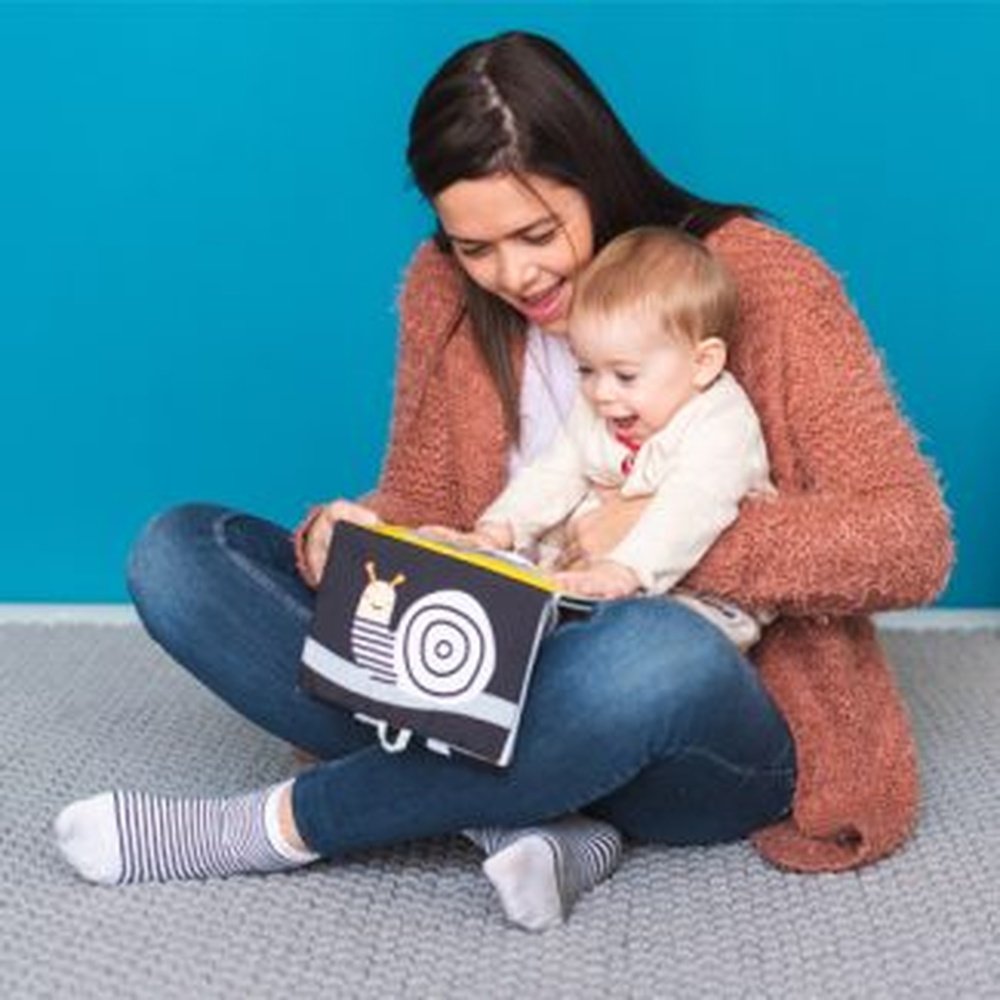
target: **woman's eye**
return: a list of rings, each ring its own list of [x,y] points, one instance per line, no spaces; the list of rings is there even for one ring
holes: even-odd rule
[[[523,238],[525,242],[531,245],[543,245],[548,243],[555,237],[557,230],[555,227],[541,232],[524,234]]]
[[[473,259],[483,257],[487,253],[489,248],[487,244],[465,245],[453,244],[453,248],[463,257]]]

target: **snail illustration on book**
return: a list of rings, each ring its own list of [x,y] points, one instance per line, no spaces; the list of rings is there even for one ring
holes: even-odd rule
[[[486,557],[458,555],[416,536],[406,528],[365,528],[346,521],[338,525],[335,550],[318,596],[314,620],[303,646],[300,682],[305,692],[350,713],[356,721],[374,728],[383,750],[401,752],[416,738],[422,749],[446,755],[463,754],[502,768],[511,762],[539,646],[559,618],[559,595],[527,573]]]
[[[379,579],[374,561],[364,563],[368,582],[360,596],[351,625],[351,649],[355,663],[368,671],[371,680],[396,686],[412,695],[430,701],[428,708],[448,706],[475,698],[487,687],[496,667],[496,644],[492,624],[482,605],[468,593],[452,589],[436,590],[422,596],[408,606],[396,624],[392,624],[398,588],[407,581],[401,572],[390,579]]]

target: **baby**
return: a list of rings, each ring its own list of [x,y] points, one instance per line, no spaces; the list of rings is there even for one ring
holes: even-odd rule
[[[737,305],[736,291],[724,267],[699,240],[675,229],[641,228],[623,234],[604,247],[579,278],[569,322],[569,341],[579,369],[579,392],[566,422],[547,452],[518,472],[469,533],[428,529],[460,544],[522,552],[550,569],[558,564],[560,527],[601,504],[600,493],[615,490],[624,498],[649,497],[647,504],[629,533],[603,557],[553,574],[561,589],[594,598],[617,598],[637,594],[670,594],[707,617],[744,649],[760,636],[760,620],[711,596],[673,590],[737,516],[741,500],[750,494],[773,492],[761,427],[749,398],[725,366]]]

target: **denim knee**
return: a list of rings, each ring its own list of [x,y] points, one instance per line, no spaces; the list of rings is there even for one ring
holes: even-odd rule
[[[604,608],[588,634],[588,657],[596,668],[600,660],[607,670],[583,671],[579,681],[588,689],[588,675],[593,678],[593,708],[603,716],[620,715],[619,721],[639,725],[645,720],[659,727],[678,712],[691,713],[706,705],[717,705],[748,667],[735,646],[718,628],[684,606],[668,600],[645,598],[613,603]],[[612,704],[618,707],[609,713]]]
[[[150,595],[162,595],[183,584],[192,554],[205,540],[210,538],[219,517],[226,510],[216,505],[201,503],[187,503],[170,508],[150,519],[146,524],[131,547],[126,566],[126,579],[129,592],[140,611]]]

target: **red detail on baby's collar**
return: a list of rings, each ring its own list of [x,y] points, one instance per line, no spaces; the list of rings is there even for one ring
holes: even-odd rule
[[[619,433],[615,432],[615,437],[618,442],[627,448],[629,452],[622,460],[620,468],[622,475],[627,477],[633,468],[636,454],[642,444],[633,440]]]
[[[616,440],[630,450],[633,454],[637,452],[641,446],[641,442],[636,441],[622,434],[615,432],[615,436]]]

